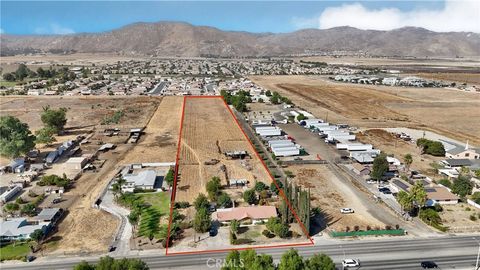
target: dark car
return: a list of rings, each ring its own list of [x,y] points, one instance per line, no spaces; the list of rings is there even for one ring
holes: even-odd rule
[[[112,252],[116,250],[116,247],[114,246],[109,246],[108,251],[108,252]]]
[[[217,230],[216,229],[212,227],[209,231],[209,236],[212,237],[216,236],[217,232]]]
[[[28,255],[27,257],[26,255],[26,260],[27,262],[31,262],[35,260],[37,258],[34,256]]]
[[[424,269],[429,269],[438,268],[438,266],[435,262],[431,261],[424,261],[422,262],[421,263],[421,267]]]

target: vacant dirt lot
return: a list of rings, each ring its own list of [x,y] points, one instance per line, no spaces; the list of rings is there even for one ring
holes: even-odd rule
[[[247,179],[252,186],[255,181],[262,181],[269,185],[272,181],[258,158],[254,155],[254,151],[221,98],[186,98],[185,103],[184,119],[179,164],[179,175],[177,189],[176,200],[192,202],[200,192],[206,193],[205,188],[207,182],[214,176],[220,177],[222,184],[227,185],[227,179]],[[227,159],[223,153],[229,151],[239,151],[244,150],[248,152],[251,158],[243,161],[239,160]],[[214,165],[205,165],[204,162],[214,159],[221,161]],[[221,165],[225,166],[226,170],[222,172]]]
[[[151,115],[151,113],[158,103],[160,99],[153,97],[113,97],[87,96],[83,97],[75,96],[70,97],[66,96],[36,97],[30,96],[18,96],[14,97],[0,97],[0,115],[11,115],[17,117],[22,121],[28,124],[31,130],[37,130],[43,126],[40,117],[43,107],[48,106],[55,108],[64,107],[68,109],[67,114],[67,122],[66,129],[81,129],[90,128],[100,124],[105,117],[111,116],[117,111],[123,111],[124,115],[120,119],[119,126],[139,126],[147,121]]]
[[[449,227],[451,231],[456,232],[465,232],[469,233],[474,232],[480,232],[480,224],[478,220],[480,219],[480,210],[472,206],[462,203],[455,205],[443,205],[443,211],[440,215],[445,226]],[[475,221],[470,219],[471,216],[475,217]]]
[[[327,118],[331,122],[343,122],[356,126],[367,128],[390,127],[408,127],[431,130],[446,136],[462,140],[468,140],[476,144],[480,144],[480,121],[475,121],[480,118],[480,101],[478,94],[439,88],[417,88],[374,86],[366,86],[357,84],[335,83],[325,78],[310,76],[252,76],[252,80],[267,89],[277,91],[290,98],[295,104],[308,110],[318,117]]]
[[[371,215],[355,193],[358,192],[354,187],[347,185],[340,181],[330,170],[326,165],[301,165],[289,166],[288,169],[292,171],[295,176],[294,181],[301,184],[304,188],[310,188],[312,199],[312,207],[318,207],[321,209],[323,216],[320,226],[322,230],[327,227],[332,230],[339,231],[344,231],[348,225],[352,230],[354,226],[359,226],[364,230],[367,226],[371,226],[372,230],[376,226],[383,228],[384,224]],[[346,207],[354,209],[355,214],[341,214],[340,209]]]

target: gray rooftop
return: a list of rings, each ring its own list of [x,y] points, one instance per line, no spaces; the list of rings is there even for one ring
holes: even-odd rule
[[[34,218],[37,220],[52,220],[55,216],[60,210],[60,208],[45,208]]]
[[[156,179],[156,171],[152,170],[145,170],[135,174],[129,174],[124,176],[124,178],[127,182],[128,183],[132,183],[132,182],[137,186],[154,186]]]

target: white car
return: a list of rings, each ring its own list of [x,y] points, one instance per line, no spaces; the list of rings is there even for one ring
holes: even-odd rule
[[[358,259],[344,259],[342,262],[343,269],[344,268],[355,267],[359,267],[360,265],[360,263]]]
[[[347,214],[354,213],[354,210],[350,208],[343,208],[340,210],[342,214]]]

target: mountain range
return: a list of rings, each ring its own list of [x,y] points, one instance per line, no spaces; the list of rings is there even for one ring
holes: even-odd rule
[[[3,56],[28,53],[116,53],[126,55],[140,55],[192,57],[210,56],[215,57],[248,57],[297,55],[315,53],[342,51],[382,56],[451,57],[463,57],[480,56],[480,34],[469,32],[433,32],[422,28],[408,27],[388,31],[368,30],[362,30],[350,27],[339,27],[328,29],[305,29],[287,33],[253,33],[247,32],[225,31],[212,27],[198,26],[180,22],[160,22],[156,23],[135,23],[112,31],[97,33],[84,33],[64,35],[18,35],[0,34],[0,51]]]

